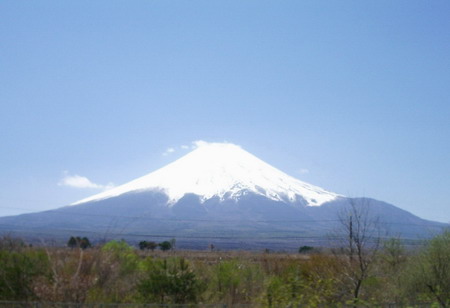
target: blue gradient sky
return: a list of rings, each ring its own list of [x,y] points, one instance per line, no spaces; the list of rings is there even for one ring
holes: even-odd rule
[[[350,196],[367,196],[389,202],[427,219],[450,223],[450,1],[444,1],[161,1],[0,1],[0,216],[60,207],[96,193],[107,183],[121,184],[163,166],[187,152],[179,147],[197,140],[234,142],[288,174],[331,191]],[[75,175],[88,178],[85,188],[62,185],[63,179]],[[162,155],[171,146],[175,152]]]

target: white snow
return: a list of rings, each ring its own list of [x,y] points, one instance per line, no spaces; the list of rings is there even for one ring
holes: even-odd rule
[[[174,204],[187,193],[191,193],[201,196],[202,201],[218,195],[221,199],[228,198],[237,198],[246,191],[250,191],[277,201],[295,202],[300,197],[306,200],[307,204],[311,206],[317,206],[341,196],[296,179],[273,167],[236,145],[228,143],[203,143],[194,150],[181,158],[154,172],[122,185],[71,204],[75,205],[91,201],[111,198],[129,192],[149,190],[159,190],[165,192],[169,198],[169,205]]]

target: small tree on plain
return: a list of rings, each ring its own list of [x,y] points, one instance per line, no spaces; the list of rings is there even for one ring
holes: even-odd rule
[[[86,237],[81,238],[79,237],[75,237],[71,236],[67,243],[67,246],[71,248],[73,248],[78,247],[82,249],[86,249],[92,247],[92,246],[88,238]]]
[[[67,246],[73,249],[73,248],[77,247],[78,243],[77,245],[77,241],[75,237],[71,236],[69,240],[68,241]]]
[[[168,241],[164,241],[158,244],[158,245],[162,251],[167,251],[171,249],[172,248],[172,244]]]
[[[79,245],[81,249],[86,249],[92,247],[92,246],[88,238],[86,237],[84,237],[79,240]]]
[[[370,200],[363,198],[361,199],[349,199],[349,206],[339,213],[339,221],[340,227],[337,233],[337,238],[339,242],[339,248],[334,250],[338,260],[341,262],[341,268],[344,273],[344,278],[343,285],[350,287],[351,294],[355,305],[360,301],[360,297],[364,282],[370,277],[372,268],[377,256],[381,241],[381,230],[379,224],[378,218],[371,215],[370,210]]]
[[[399,238],[391,238],[383,242],[383,248],[382,246],[383,254],[382,258],[384,262],[387,266],[390,272],[394,271],[396,272],[400,270],[400,266],[406,261],[405,253],[405,249],[402,242]]]
[[[300,247],[298,252],[302,254],[304,254],[312,252],[314,249],[313,247],[309,246],[302,246]]]
[[[156,242],[152,241],[148,241],[147,244],[147,249],[151,249],[149,250],[154,251],[158,246],[158,244]]]
[[[140,241],[138,245],[140,250],[148,249],[147,248],[147,241]]]
[[[140,250],[151,250],[153,251],[158,245],[158,244],[152,241],[142,241],[138,243]]]

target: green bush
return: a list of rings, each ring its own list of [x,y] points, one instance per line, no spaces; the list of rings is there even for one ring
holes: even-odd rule
[[[35,250],[21,249],[20,251],[0,250],[0,300],[27,300],[36,298],[33,288],[34,281],[38,276],[48,275],[49,271],[48,259],[44,251],[40,250]]]
[[[404,285],[409,296],[421,300],[427,301],[431,300],[435,301],[442,307],[446,307],[450,306],[450,231],[448,230],[437,236],[428,242],[426,246],[410,263],[404,274]]]
[[[242,260],[235,259],[231,260],[224,260],[213,266],[209,274],[207,296],[209,301],[216,303],[218,302],[230,305],[239,304],[247,304],[255,301],[260,295],[263,288],[264,276],[260,264],[254,264]]]
[[[338,290],[336,286],[337,282],[335,272],[326,269],[332,269],[334,265],[331,259],[325,256],[317,256],[313,255],[309,260],[300,262],[291,260],[282,271],[277,273],[271,273],[266,277],[265,286],[265,291],[262,298],[263,305],[269,307],[311,307],[335,305],[337,301],[335,296]]]
[[[96,302],[119,303],[133,302],[137,293],[135,289],[136,283],[136,277],[138,276],[140,267],[140,260],[134,248],[123,241],[111,241],[102,246],[100,251],[91,251],[92,256],[97,260],[92,270],[92,275],[94,275],[94,285],[89,289],[88,302]]]
[[[190,268],[189,263],[183,258],[173,258],[158,260],[152,258],[148,258],[143,261],[144,275],[138,283],[137,289],[141,297],[145,302],[162,304],[171,303],[177,304],[188,303],[196,303],[203,287],[196,275]]]
[[[137,270],[139,265],[139,258],[136,253],[134,248],[126,243],[124,240],[118,241],[113,240],[107,243],[102,247],[102,251],[107,255],[114,261],[119,264],[122,274],[129,274]]]

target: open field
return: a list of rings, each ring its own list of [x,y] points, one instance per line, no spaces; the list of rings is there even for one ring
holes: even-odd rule
[[[216,251],[213,246],[209,251],[168,249],[140,250],[129,245],[124,241],[112,241],[100,246],[81,248],[76,243],[71,247],[31,247],[19,239],[5,237],[0,240],[0,300],[5,304],[20,301],[33,302],[38,308],[53,303],[74,303],[79,305],[74,307],[97,307],[97,303],[112,304],[128,304],[123,307],[141,307],[145,304],[171,305],[180,304],[196,307],[213,307],[218,304],[227,307],[304,307],[385,306],[389,304],[397,306],[418,306],[422,304],[448,307],[450,299],[450,271],[448,263],[450,256],[450,232],[445,232],[414,250],[405,250],[400,241],[394,239],[385,242],[377,249],[360,249],[356,246],[350,251],[345,248],[319,250],[309,247],[302,247],[302,253],[287,253],[264,251]]]

